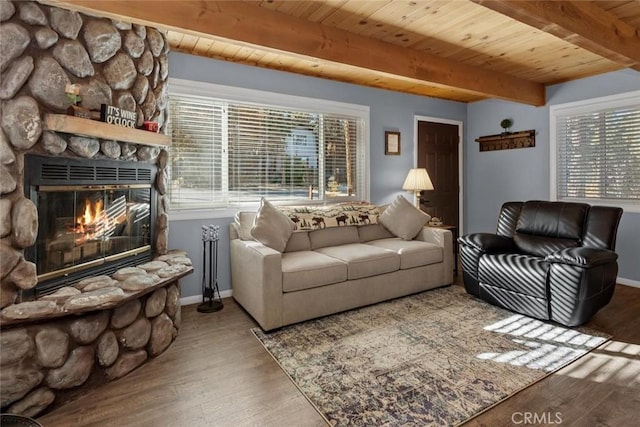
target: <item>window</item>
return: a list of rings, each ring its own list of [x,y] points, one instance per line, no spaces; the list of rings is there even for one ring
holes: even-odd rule
[[[218,207],[235,207],[247,203],[255,203],[263,196],[273,201],[290,202],[310,199],[324,201],[348,198],[368,199],[367,147],[368,107],[254,91],[172,79],[170,98],[170,127],[172,138],[170,169],[171,181],[169,193],[172,209],[194,209]]]
[[[633,211],[640,211],[640,90],[630,93],[574,103],[552,106],[550,110],[551,163],[552,185],[551,191],[552,197],[558,200],[575,201],[622,206]]]

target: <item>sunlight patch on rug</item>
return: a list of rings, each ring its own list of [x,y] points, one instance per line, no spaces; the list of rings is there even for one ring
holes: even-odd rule
[[[331,425],[380,425],[384,424],[455,425],[463,422],[582,356],[608,340],[609,336],[585,328],[568,329],[512,313],[469,296],[461,287],[451,286],[293,325],[267,334],[255,327],[253,333],[306,397]]]

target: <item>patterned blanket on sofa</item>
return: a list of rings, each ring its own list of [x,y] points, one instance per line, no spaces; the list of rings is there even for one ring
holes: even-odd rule
[[[357,225],[376,224],[380,215],[379,208],[372,204],[365,202],[349,202],[325,206],[279,206],[278,209],[290,218],[296,225],[296,231],[302,231],[315,230],[330,227]]]

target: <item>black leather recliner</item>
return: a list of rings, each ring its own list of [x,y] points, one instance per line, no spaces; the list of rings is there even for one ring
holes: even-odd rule
[[[615,248],[617,230],[623,209],[577,203],[536,201],[523,202],[507,202],[501,207],[496,234],[484,233],[469,234],[458,238],[465,287],[467,292],[498,306],[535,318],[552,321],[568,326],[577,326],[587,321],[601,308],[609,303],[614,291],[618,269]]]

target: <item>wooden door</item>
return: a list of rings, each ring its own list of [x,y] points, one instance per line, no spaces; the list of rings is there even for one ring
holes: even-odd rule
[[[431,215],[440,218],[446,225],[453,225],[459,228],[459,169],[458,165],[459,135],[458,125],[423,121],[418,121],[418,167],[426,168],[435,190],[423,191],[421,199],[421,209]]]

